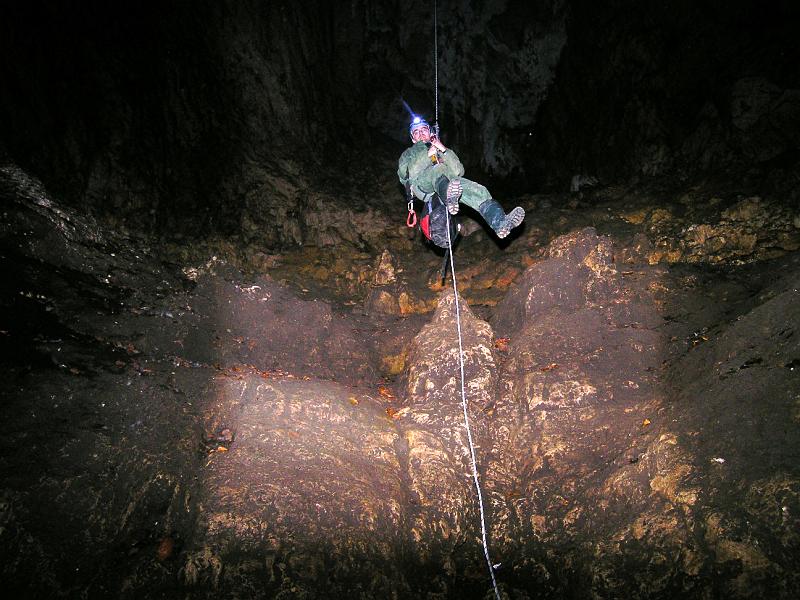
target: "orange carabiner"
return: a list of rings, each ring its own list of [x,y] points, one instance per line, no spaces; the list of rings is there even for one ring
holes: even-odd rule
[[[407,227],[412,228],[417,225],[417,216],[414,210],[414,201],[413,197],[409,194],[408,204],[407,206],[408,210],[408,214],[406,223]]]

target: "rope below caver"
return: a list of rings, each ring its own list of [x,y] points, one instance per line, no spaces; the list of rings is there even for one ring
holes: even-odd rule
[[[465,374],[460,309],[452,248],[452,242],[450,234],[450,215],[446,210],[447,216],[447,236],[450,261],[450,266],[453,285],[459,348],[460,378],[460,386],[464,419],[470,453],[473,478],[477,494],[479,507],[482,539],[484,554],[489,571],[496,600],[501,600],[494,572],[495,568],[491,560],[488,547],[483,498],[478,476],[476,455],[468,416],[465,386]]]

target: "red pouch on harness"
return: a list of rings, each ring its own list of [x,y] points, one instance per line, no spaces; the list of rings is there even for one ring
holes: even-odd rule
[[[421,213],[421,217],[419,223],[422,231],[426,238],[438,246],[444,248],[448,248],[448,241],[447,226],[449,221],[450,229],[450,241],[454,242],[458,234],[460,228],[455,217],[448,214],[446,207],[435,193],[430,200],[426,201]]]

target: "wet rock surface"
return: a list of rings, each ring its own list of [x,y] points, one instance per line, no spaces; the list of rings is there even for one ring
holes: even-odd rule
[[[397,233],[388,233],[380,250],[342,248],[334,260],[323,245],[280,254],[266,261],[241,248],[162,246],[106,228],[62,205],[22,170],[7,162],[0,171],[2,264],[5,282],[0,338],[7,383],[1,391],[4,435],[0,441],[0,556],[7,589],[31,597],[249,597],[483,598],[489,590],[462,411],[454,294],[440,279],[441,257]],[[791,209],[768,198],[724,196],[721,202],[652,202],[652,192],[604,189],[563,198],[522,197],[530,219],[509,243],[496,244],[482,228],[462,239],[457,254],[467,404],[486,507],[490,546],[502,592],[508,598],[619,597],[796,597],[800,515],[798,338],[800,273]],[[698,241],[690,232],[713,222],[723,237],[755,235],[753,244],[720,247]],[[678,245],[674,261],[657,252],[662,238]],[[391,311],[374,299],[377,290],[389,294]]]
[[[217,400],[206,417],[210,431],[224,425],[236,433],[228,450],[213,453],[204,467],[201,484],[205,489],[199,510],[202,533],[185,559],[183,574],[186,584],[204,590],[213,589],[239,597],[312,597],[325,590],[326,595],[343,598],[360,589],[370,590],[372,597],[388,597],[404,582],[402,564],[406,515],[400,465],[395,451],[399,435],[378,399],[334,383],[307,378],[291,379],[244,373],[215,379]]]
[[[584,573],[605,573],[581,591],[586,595],[613,596],[625,574],[625,552],[640,556],[640,551],[623,543],[630,525],[647,509],[661,515],[665,508],[651,496],[646,471],[640,463],[641,456],[657,436],[656,416],[661,395],[658,385],[663,339],[659,329],[663,322],[648,289],[664,273],[646,266],[621,274],[614,263],[611,241],[588,229],[557,238],[547,248],[546,259],[528,269],[500,306],[499,331],[509,334],[509,349],[500,374],[502,385],[492,420],[493,459],[489,469],[498,538],[521,559],[512,566],[511,576],[533,573],[548,596],[560,586],[557,564],[563,561],[581,573],[584,562],[593,564]],[[666,553],[671,555],[683,542],[676,539]],[[659,593],[653,581],[647,593]],[[655,549],[661,541],[650,540]]]
[[[411,532],[423,560],[442,561],[450,567],[444,571],[448,576],[462,579],[469,573],[456,571],[455,561],[464,562],[463,546],[472,547],[475,541],[474,526],[478,518],[471,478],[472,466],[462,404],[458,328],[455,295],[445,291],[432,318],[415,337],[408,359],[404,395],[407,406],[397,413],[408,453],[407,468],[410,500],[414,508]],[[464,387],[472,437],[478,454],[482,459],[487,442],[487,426],[486,409],[491,404],[496,383],[496,367],[492,349],[492,330],[487,323],[475,317],[462,300],[460,304],[460,325],[463,351]],[[478,574],[484,573],[479,561],[470,566]]]

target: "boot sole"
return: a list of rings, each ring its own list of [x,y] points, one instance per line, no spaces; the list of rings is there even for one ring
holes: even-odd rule
[[[459,180],[452,180],[448,186],[447,195],[445,202],[448,212],[452,215],[459,213],[459,199],[462,193],[462,188]]]
[[[503,223],[497,232],[498,237],[502,239],[508,236],[512,229],[513,229],[520,225],[524,219],[525,211],[520,207],[515,207],[506,217]]]

